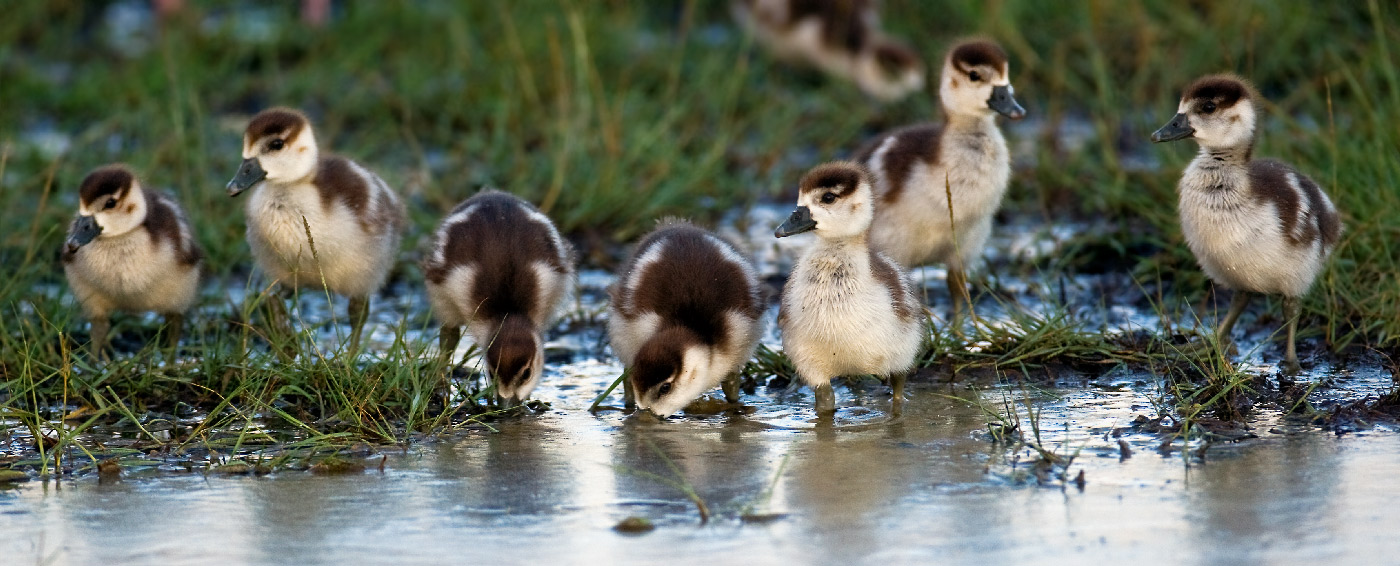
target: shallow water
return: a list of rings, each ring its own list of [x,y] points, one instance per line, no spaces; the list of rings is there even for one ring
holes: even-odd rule
[[[553,404],[547,413],[514,417],[437,441],[367,456],[366,472],[328,476],[286,470],[262,477],[234,477],[131,467],[120,481],[100,480],[95,475],[0,489],[0,555],[6,564],[177,563],[425,564],[476,563],[685,562],[766,564],[1099,562],[1129,560],[1140,563],[1385,563],[1400,546],[1392,534],[1400,516],[1400,494],[1391,488],[1400,463],[1396,431],[1380,427],[1338,436],[1261,411],[1251,428],[1258,437],[1237,443],[1159,451],[1160,437],[1127,428],[1136,415],[1152,415],[1150,396],[1106,378],[1089,387],[1060,387],[1049,394],[1008,385],[975,392],[962,385],[914,383],[902,417],[890,418],[888,388],[875,384],[837,390],[840,410],[833,426],[815,425],[807,392],[761,388],[744,398],[752,413],[681,417],[667,422],[613,412],[590,415],[585,407],[609,378],[586,365],[551,376],[537,396]],[[1041,447],[1071,459],[1062,476],[1036,480],[1034,451],[992,441],[982,409],[957,399],[979,396],[991,407],[1012,398],[1025,430],[1030,427],[1027,405],[1040,411]],[[714,515],[705,525],[681,491],[644,473],[690,483]],[[629,515],[651,519],[657,530],[641,535],[619,534],[611,528]],[[1385,387],[1381,380],[1352,379],[1352,388]],[[1125,460],[1115,430],[1131,449]]]
[[[933,371],[915,376],[901,417],[891,418],[889,388],[872,381],[837,387],[838,413],[832,425],[816,424],[808,389],[758,387],[743,398],[747,411],[686,415],[666,421],[612,411],[590,414],[586,407],[622,370],[606,351],[602,320],[609,274],[584,270],[574,308],[547,343],[549,370],[535,396],[551,405],[541,414],[514,416],[430,440],[355,456],[367,471],[331,476],[285,468],[266,476],[229,476],[165,461],[127,464],[122,480],[104,480],[92,472],[0,488],[0,564],[181,563],[383,564],[645,562],[777,564],[942,563],[1386,563],[1399,551],[1400,497],[1391,487],[1400,468],[1400,437],[1392,424],[1318,427],[1267,402],[1256,405],[1246,428],[1185,442],[1137,423],[1155,420],[1165,400],[1157,377],[1120,368],[1094,375],[1058,370],[1053,381],[1022,384],[975,372],[955,378]],[[1014,303],[1032,310],[1067,309],[1086,327],[1111,332],[1158,331],[1162,318],[1120,274],[1049,279],[1008,275],[1007,264],[1054,254],[1068,237],[1097,227],[1071,224],[1051,230],[1022,222],[999,230],[986,255],[997,265],[993,284]],[[1315,407],[1372,398],[1393,389],[1392,377],[1377,364],[1348,364],[1320,356],[1301,381],[1320,384],[1308,397]],[[773,204],[727,220],[722,232],[749,247],[766,277],[786,273],[803,240],[770,238],[787,207]],[[376,301],[367,333],[369,356],[403,332],[409,341],[434,341],[425,306],[411,289],[397,289]],[[1242,321],[1240,363],[1272,385],[1279,353],[1256,309]],[[329,323],[345,304],[304,292],[295,311],[326,352],[334,350],[345,330]],[[939,268],[921,271],[935,317],[948,309]],[[646,534],[618,534],[613,525],[632,516],[649,519],[657,528]],[[977,311],[992,324],[1014,324],[995,300],[983,300]],[[241,303],[246,282],[215,283],[208,292]],[[677,484],[690,484],[713,515],[706,524]],[[0,421],[0,441],[23,446],[25,432]],[[1013,426],[1025,442],[1000,442],[992,433]],[[770,308],[765,344],[779,346]],[[1195,322],[1184,312],[1174,324]]]

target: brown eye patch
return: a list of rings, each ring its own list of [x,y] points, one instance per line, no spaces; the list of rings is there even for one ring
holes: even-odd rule
[[[842,198],[854,191],[861,181],[868,178],[867,174],[862,167],[856,164],[847,162],[835,162],[820,165],[808,172],[801,180],[799,189],[800,193],[820,193],[819,200],[825,204],[829,204],[838,198]],[[834,194],[832,201],[825,201],[825,194]]]
[[[1249,99],[1251,95],[1250,88],[1240,79],[1227,75],[1211,75],[1197,80],[1186,88],[1184,99],[1197,101],[1197,107],[1200,112],[1209,114],[1218,109],[1231,107],[1243,99]]]
[[[121,165],[109,165],[94,170],[85,177],[80,186],[80,195],[81,201],[91,207],[101,206],[105,209],[114,207],[117,201],[124,197],[130,189],[134,176],[131,172]],[[111,203],[110,207],[102,200],[105,196]]]
[[[997,44],[986,41],[971,41],[955,47],[950,55],[951,60],[960,70],[967,72],[974,68],[983,66],[998,69],[1004,69],[1008,59],[1004,50]]]
[[[288,108],[272,108],[261,112],[251,119],[245,131],[246,140],[250,143],[269,137],[275,137],[286,142],[296,139],[300,132],[309,122],[306,117],[299,112]]]

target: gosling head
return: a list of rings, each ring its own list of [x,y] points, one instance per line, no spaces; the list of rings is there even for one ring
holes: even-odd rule
[[[693,400],[699,397],[710,385],[705,380],[709,367],[709,349],[692,330],[681,326],[672,326],[656,332],[639,350],[630,369],[629,378],[639,408],[646,409],[661,417],[665,417],[680,411]]]
[[[298,111],[286,108],[272,108],[259,113],[249,122],[244,134],[242,155],[243,160],[235,176],[227,185],[229,196],[235,196],[265,180],[275,183],[288,183],[307,178],[314,174],[319,159],[317,145],[309,120]]]
[[[109,238],[121,236],[141,226],[147,216],[147,203],[140,184],[132,172],[123,165],[109,165],[98,168],[87,175],[81,183],[79,212],[66,243],[66,248],[70,253],[100,237]]]
[[[775,236],[780,238],[813,230],[818,236],[828,240],[846,239],[864,234],[873,220],[873,190],[870,183],[870,175],[865,168],[854,162],[839,161],[820,165],[806,173],[800,181],[797,210],[775,231]]]
[[[950,50],[945,60],[941,76],[939,94],[944,109],[950,116],[987,117],[997,113],[1012,119],[1021,119],[1025,114],[1025,109],[1014,99],[1014,91],[1009,78],[1009,64],[1007,54],[998,44],[984,40],[972,40],[957,45]]]
[[[488,369],[496,384],[497,396],[511,404],[520,403],[527,399],[538,383],[543,367],[543,349],[540,337],[526,316],[512,315],[505,318],[486,350],[486,362]]]
[[[1218,149],[1252,146],[1256,121],[1256,114],[1253,103],[1256,96],[1252,87],[1240,77],[1227,74],[1217,74],[1200,78],[1187,87],[1179,103],[1178,112],[1172,120],[1152,134],[1152,141],[1159,142],[1171,141],[1190,137],[1195,139],[1203,148]]]
[[[892,101],[924,88],[925,80],[925,64],[912,49],[890,39],[876,36],[855,61],[854,79],[862,90],[881,100]]]

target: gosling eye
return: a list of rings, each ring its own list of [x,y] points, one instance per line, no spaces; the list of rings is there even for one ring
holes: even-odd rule
[[[1217,109],[1216,104],[1212,101],[1207,101],[1202,107],[1202,112],[1208,114],[1212,113]]]
[[[832,204],[836,200],[837,196],[832,192],[827,192],[822,195],[820,202],[823,204]]]
[[[526,381],[530,379],[532,371],[532,369],[526,366],[520,374],[520,378],[522,381]]]
[[[117,205],[117,200],[114,198],[109,198],[104,205],[104,210],[115,208]]]
[[[274,139],[268,144],[268,148],[273,151],[280,150],[284,148],[285,144],[284,140],[280,139]]]
[[[658,387],[658,396],[664,396],[670,393],[672,389],[672,382],[665,382]]]
[[[968,76],[971,81],[976,82],[981,82],[981,74],[977,71],[974,70],[969,72]]]

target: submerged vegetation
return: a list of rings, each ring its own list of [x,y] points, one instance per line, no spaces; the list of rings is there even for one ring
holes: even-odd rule
[[[143,431],[154,442],[198,443],[399,441],[484,418],[475,389],[444,398],[445,367],[430,361],[427,317],[401,320],[391,342],[370,364],[314,353],[315,325],[298,323],[301,357],[283,362],[260,331],[261,282],[251,274],[241,206],[222,190],[239,163],[240,133],[247,116],[267,106],[292,105],[310,113],[326,146],[374,167],[408,202],[412,228],[386,294],[422,293],[417,267],[432,226],[455,204],[485,185],[507,190],[539,204],[580,247],[587,265],[614,268],[623,245],[668,214],[711,223],[733,208],[782,197],[806,167],[848,154],[878,130],[937,117],[937,102],[926,93],[889,105],[874,104],[852,86],[780,64],[751,46],[730,22],[722,2],[512,2],[343,3],[324,29],[298,23],[294,4],[257,5],[234,0],[191,6],[167,21],[113,15],[146,9],[145,3],[28,2],[9,7],[0,29],[0,298],[0,417],[31,428],[41,452],[67,445],[97,423],[124,420],[141,428],[155,414],[177,420],[173,427]],[[1176,321],[1215,318],[1217,299],[1183,243],[1175,211],[1175,184],[1194,148],[1149,146],[1148,133],[1175,112],[1180,87],[1204,72],[1233,71],[1251,79],[1268,100],[1257,154],[1291,161],[1327,189],[1342,212],[1346,229],[1335,257],[1305,302],[1302,339],[1338,352],[1369,348],[1400,359],[1400,128],[1400,13],[1393,2],[1076,3],[889,0],[885,26],[914,45],[934,67],[949,41],[977,32],[1006,45],[1017,94],[1031,117],[1010,131],[1015,167],[1005,217],[1037,217],[1047,224],[1088,220],[1106,229],[1074,236],[1047,260],[994,262],[980,302],[995,301],[997,274],[1063,278],[1085,273],[1124,272],[1164,324],[1138,333],[1112,333],[1075,315],[1064,301],[1047,299],[1038,311],[1003,303],[1007,323],[974,325],[964,337],[937,324],[924,365],[955,370],[988,367],[1030,375],[1035,368],[1069,367],[1092,372],[1127,363],[1166,377],[1183,418],[1238,416],[1256,380]],[[210,289],[190,319],[181,351],[162,352],[154,318],[117,318],[112,332],[123,355],[107,365],[87,360],[85,326],[55,260],[84,174],[100,164],[128,162],[149,185],[172,192],[184,204],[208,257]],[[745,373],[755,377],[792,374],[785,358],[765,348]],[[1259,326],[1282,327],[1278,304],[1255,304]],[[197,425],[177,422],[191,414],[209,415]],[[264,430],[269,420],[291,433]]]

